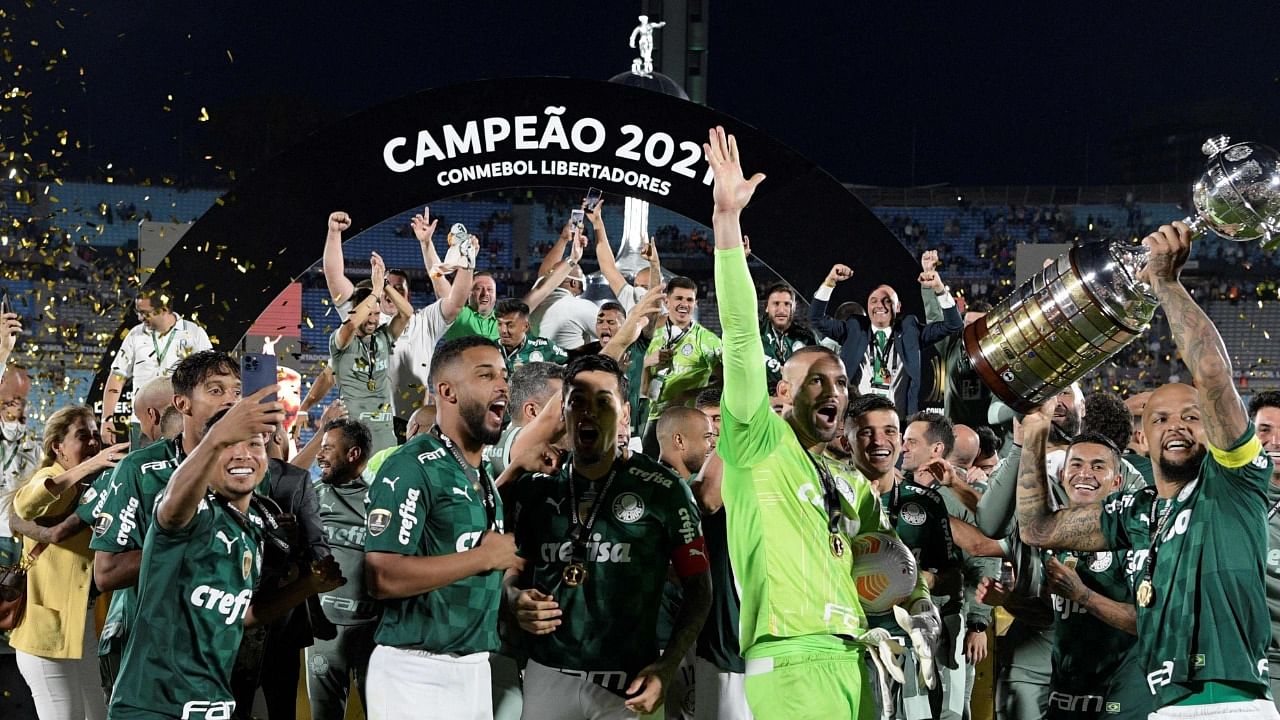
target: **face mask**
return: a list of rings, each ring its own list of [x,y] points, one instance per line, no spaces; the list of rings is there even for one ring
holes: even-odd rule
[[[21,438],[25,431],[25,427],[21,422],[15,421],[2,421],[0,424],[0,433],[7,442],[15,442]]]

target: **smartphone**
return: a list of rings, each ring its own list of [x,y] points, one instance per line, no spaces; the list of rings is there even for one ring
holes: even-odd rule
[[[266,387],[277,383],[277,356],[258,353],[246,353],[241,358],[240,363],[241,367],[242,397],[246,397]],[[277,402],[277,395],[273,393],[263,400],[263,402]]]
[[[599,204],[602,199],[602,191],[597,188],[591,187],[585,199],[585,208],[587,212],[593,212]]]
[[[571,222],[580,230],[584,227],[585,221],[585,210],[577,209],[572,211],[571,216]]]

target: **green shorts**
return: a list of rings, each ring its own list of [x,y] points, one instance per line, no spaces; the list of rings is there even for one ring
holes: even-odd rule
[[[875,720],[879,715],[864,669],[864,652],[859,648],[837,652],[821,651],[786,652],[787,642],[773,643],[770,655],[747,660],[745,684],[748,705],[756,720],[798,720],[802,718],[864,718]]]

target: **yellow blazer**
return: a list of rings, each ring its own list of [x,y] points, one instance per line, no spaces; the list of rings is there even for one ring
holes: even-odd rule
[[[9,642],[12,647],[28,654],[51,659],[81,659],[82,653],[94,556],[89,546],[92,531],[86,527],[60,545],[49,544],[32,566],[27,577],[27,603],[23,619],[11,633]],[[63,473],[65,469],[55,462],[52,466],[38,470],[15,494],[13,504],[15,515],[27,520],[60,515],[71,509],[78,495],[72,488],[54,496],[45,486],[45,480]],[[29,538],[24,538],[24,553],[30,553],[37,543]]]

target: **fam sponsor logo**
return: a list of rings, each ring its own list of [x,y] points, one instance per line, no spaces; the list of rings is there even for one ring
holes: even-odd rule
[[[194,607],[216,612],[224,618],[224,624],[231,625],[244,619],[252,599],[253,592],[252,588],[246,588],[237,593],[233,593],[204,584],[199,586],[191,593],[189,600]]]
[[[196,720],[202,718],[206,720],[228,720],[232,718],[235,705],[235,701],[208,701],[194,700],[184,703],[182,711],[181,720]]]
[[[1102,711],[1104,706],[1104,698],[1099,695],[1072,695],[1056,691],[1052,691],[1049,698],[1049,704],[1051,708],[1067,712],[1098,713]]]
[[[171,468],[176,468],[179,464],[177,459],[154,461],[147,462],[140,465],[140,473],[144,475],[150,472],[154,472]]]
[[[446,451],[443,447],[422,453],[417,456],[417,459],[420,464],[424,464],[429,461],[439,460],[446,456]]]

